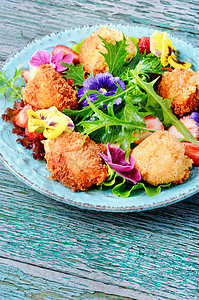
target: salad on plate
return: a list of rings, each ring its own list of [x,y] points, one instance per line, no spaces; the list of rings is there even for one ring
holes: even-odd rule
[[[56,180],[68,187],[74,192],[95,189],[111,189],[113,194],[119,197],[130,197],[143,189],[148,196],[158,195],[163,189],[169,189],[189,179],[190,171],[193,165],[199,165],[199,115],[197,111],[199,102],[199,73],[193,70],[191,63],[182,61],[177,48],[169,38],[167,32],[161,32],[155,31],[151,36],[143,37],[127,36],[121,31],[102,25],[99,29],[71,48],[66,45],[55,45],[52,52],[40,49],[29,58],[29,69],[23,69],[15,70],[14,76],[8,81],[4,72],[0,74],[0,91],[7,100],[14,100],[14,107],[7,107],[2,116],[3,120],[13,124],[12,132],[18,136],[16,141],[26,148],[32,150],[33,159],[46,161],[47,168],[51,174],[48,179]]]

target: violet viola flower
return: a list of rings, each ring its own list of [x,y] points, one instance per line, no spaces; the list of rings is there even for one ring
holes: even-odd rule
[[[190,116],[189,118],[194,120],[195,121],[197,126],[199,127],[199,113],[195,112],[193,112]]]
[[[71,64],[73,60],[73,55],[74,54],[70,53],[64,56],[64,52],[62,51],[58,53],[52,57],[50,52],[46,50],[40,50],[35,52],[29,61],[29,65],[32,67],[36,67],[37,68],[41,66],[42,65],[49,64],[59,73],[60,73],[67,69],[67,67],[65,67],[60,64],[61,62],[69,64]]]
[[[129,163],[126,162],[125,157],[125,152],[119,148],[115,147],[111,147],[108,142],[107,149],[107,156],[101,153],[98,153],[109,165],[111,168],[115,170],[117,174],[118,174],[124,178],[129,180],[135,184],[137,184],[137,182],[141,180],[141,176],[139,171],[135,168],[134,167],[134,160],[132,156],[129,157]]]
[[[91,76],[84,81],[83,86],[83,87],[78,90],[77,95],[78,99],[79,99],[84,96],[87,91],[97,91],[102,94],[106,96],[110,96],[115,94],[118,88],[117,84],[117,82],[124,92],[125,88],[125,85],[123,81],[118,77],[113,77],[113,75],[107,72],[105,73],[100,73],[98,74],[94,77]],[[89,94],[88,99],[92,102],[93,102],[98,99],[98,94]],[[82,106],[84,106],[84,107],[88,105],[88,102],[86,98],[82,98],[84,99],[81,102]],[[118,105],[121,103],[121,97],[118,97],[113,104]]]

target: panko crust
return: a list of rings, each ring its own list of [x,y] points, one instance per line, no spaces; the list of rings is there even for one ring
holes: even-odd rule
[[[196,111],[199,104],[199,72],[194,72],[191,68],[185,69],[177,68],[170,72],[165,72],[162,77],[161,81],[158,87],[158,92],[160,96],[166,99],[170,99],[172,101],[171,108],[176,115],[182,116],[187,113],[192,113],[190,112]]]
[[[30,104],[34,110],[47,109],[55,105],[59,111],[63,110],[63,108],[70,109],[78,109],[78,101],[76,95],[76,91],[68,84],[64,78],[49,65],[41,65],[37,70],[32,80],[28,81],[25,88],[22,89],[23,99],[24,102]]]
[[[100,27],[100,28],[87,38],[84,41],[81,48],[80,57],[80,63],[84,66],[84,70],[90,74],[92,70],[94,74],[108,72],[108,67],[106,63],[105,62],[103,55],[98,52],[106,53],[106,49],[104,48],[102,40],[98,37],[100,36],[108,42],[110,42],[114,44],[116,40],[117,41],[123,40],[123,35],[122,31],[118,31],[117,29],[111,29],[105,26]],[[130,54],[126,56],[128,61],[131,57],[136,55],[137,50],[135,46],[131,40],[127,37],[126,36],[128,46],[126,48],[129,53]]]
[[[185,155],[185,150],[183,145],[171,132],[161,130],[157,131],[148,137],[132,150],[132,155],[134,159],[135,163],[135,167],[140,171],[142,179],[147,182],[155,186],[172,182],[172,183],[177,184],[182,183],[185,179],[189,177],[189,170],[192,166],[192,160]]]
[[[51,178],[56,180],[60,182],[66,186],[71,187],[71,191],[84,191],[94,185],[99,185],[105,180],[108,175],[107,168],[103,160],[97,153],[105,153],[105,147],[97,144],[88,137],[86,138],[85,142],[82,147],[82,142],[84,138],[83,134],[76,132],[66,133],[55,139],[49,140],[44,141],[45,152],[45,156],[47,163],[47,169],[51,172],[52,176]]]

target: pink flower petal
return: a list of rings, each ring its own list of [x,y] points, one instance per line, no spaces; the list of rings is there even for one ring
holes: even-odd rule
[[[68,53],[70,54],[65,55],[62,61],[63,62],[69,64],[71,64],[73,60],[74,56],[72,53]]]
[[[55,63],[56,67],[55,70],[60,73],[66,70],[68,68],[60,64],[61,62],[69,64],[71,64],[73,60],[73,55],[74,54],[70,53],[68,54],[63,58],[59,61],[56,61]]]
[[[120,173],[121,172],[116,171],[119,175],[128,180],[129,180],[135,184],[136,184],[141,180],[141,176],[139,171],[138,170],[134,168],[134,169],[128,172],[124,172]]]
[[[107,148],[107,156],[103,154],[99,153],[100,156],[108,163],[110,167],[116,171],[119,175],[131,181],[135,184],[139,181],[140,181],[141,177],[140,172],[136,169],[134,167],[134,160],[132,156],[129,157],[129,163],[126,162],[125,157],[125,152],[119,148],[115,147],[111,147],[108,143]]]
[[[62,51],[61,51],[55,55],[51,58],[51,62],[54,63],[62,61],[64,56],[64,52]]]
[[[31,58],[30,62],[29,60],[29,65],[33,67],[40,67],[42,65],[50,64],[51,62],[51,53],[49,51],[45,50],[40,50],[36,52],[35,52]]]

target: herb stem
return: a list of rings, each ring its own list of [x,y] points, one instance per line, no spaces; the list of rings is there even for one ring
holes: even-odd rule
[[[14,86],[15,85],[11,85],[11,84],[7,79],[6,82],[9,87],[9,88],[13,89],[19,98],[22,99],[22,96]]]

